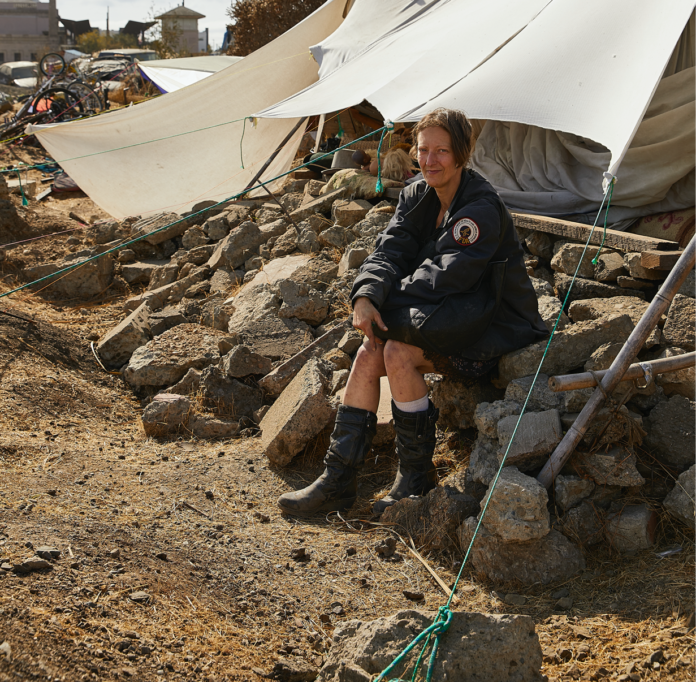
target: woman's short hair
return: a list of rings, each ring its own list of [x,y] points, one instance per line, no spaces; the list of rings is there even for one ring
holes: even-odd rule
[[[466,166],[469,161],[473,147],[472,125],[464,113],[457,110],[438,108],[424,116],[412,129],[413,143],[411,155],[417,159],[418,134],[425,129],[433,127],[440,127],[449,133],[451,140],[455,161],[458,166]]]

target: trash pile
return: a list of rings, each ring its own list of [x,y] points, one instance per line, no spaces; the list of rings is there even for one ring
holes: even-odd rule
[[[114,283],[144,289],[124,303],[124,319],[96,343],[96,352],[107,370],[118,371],[144,401],[143,426],[149,436],[193,435],[199,438],[259,437],[271,464],[285,466],[331,423],[362,337],[349,326],[351,284],[395,210],[395,200],[350,200],[345,187],[331,191],[322,181],[288,177],[278,205],[259,199],[240,201],[199,214],[202,204],[182,219],[176,214],[94,223],[86,233],[91,246],[75,251],[63,263],[46,263],[26,270],[28,282],[145,234],[144,239],[78,268],[50,287],[56,294],[70,298],[95,296]],[[542,317],[551,330],[560,312],[558,329],[522,419],[470,558],[476,570],[494,580],[546,583],[566,579],[584,568],[583,549],[605,542],[620,552],[633,552],[654,544],[659,504],[684,523],[694,526],[694,368],[661,374],[645,386],[629,381],[620,384],[549,491],[536,480],[536,475],[594,391],[593,387],[554,393],[547,387],[550,375],[608,369],[669,271],[643,267],[640,253],[589,247],[565,311],[560,311],[584,246],[559,236],[518,228]],[[434,402],[441,412],[439,428],[477,434],[468,462],[422,499],[405,499],[388,509],[382,520],[406,529],[425,549],[467,548],[546,345],[544,341],[502,357],[496,377],[464,386],[437,375],[427,375]],[[661,322],[645,343],[639,360],[676,356],[694,350],[694,276],[692,272]],[[382,443],[392,434],[389,414],[381,420]]]

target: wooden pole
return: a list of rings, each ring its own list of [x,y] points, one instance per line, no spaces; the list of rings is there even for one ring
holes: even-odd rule
[[[696,352],[689,352],[681,355],[633,364],[628,369],[620,381],[625,381],[643,378],[646,370],[654,375],[681,370],[696,365]],[[590,372],[554,376],[549,378],[548,385],[553,392],[561,392],[578,389],[593,387],[597,385],[596,377],[602,380],[609,370],[603,370],[594,373]]]
[[[323,133],[323,129],[325,124],[325,114],[321,114],[319,120],[316,136],[315,144],[313,149],[313,153],[317,153],[319,151],[319,147],[321,143],[321,138]]]
[[[604,395],[610,394],[617,385],[662,315],[669,306],[674,296],[694,266],[695,258],[694,237],[687,247],[626,342],[599,385],[575,421],[554,451],[537,478],[541,484],[548,488],[552,485],[555,477],[560,471],[584,435],[596,413],[604,401]]]
[[[249,191],[254,186],[276,157],[297,131],[306,121],[308,117],[303,117],[298,122],[283,140],[246,187],[244,191]]]

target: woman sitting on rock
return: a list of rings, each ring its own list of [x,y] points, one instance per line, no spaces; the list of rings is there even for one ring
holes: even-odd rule
[[[501,355],[540,340],[549,334],[538,312],[537,301],[523,261],[523,254],[511,216],[494,189],[481,175],[466,167],[472,151],[472,126],[464,114],[458,111],[439,109],[425,116],[413,129],[414,148],[423,176],[402,190],[395,215],[380,236],[375,250],[363,264],[352,289],[353,325],[364,332],[366,339],[356,355],[325,459],[325,472],[309,487],[280,496],[279,507],[291,516],[348,509],[357,498],[357,474],[369,450],[375,431],[381,376],[389,377],[399,468],[394,485],[387,496],[374,503],[376,515],[404,497],[424,495],[438,484],[432,459],[436,442],[435,431],[438,412],[429,399],[423,375],[432,371],[460,381],[478,378],[494,369]]]

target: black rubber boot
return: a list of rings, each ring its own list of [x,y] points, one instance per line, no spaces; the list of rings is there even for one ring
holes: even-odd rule
[[[324,459],[325,469],[323,474],[311,485],[301,490],[282,495],[278,500],[278,504],[283,512],[297,516],[309,516],[317,512],[340,511],[347,509],[353,505],[357,496],[357,473],[370,449],[376,430],[377,419],[374,413],[358,408],[342,405],[339,406],[334,428],[327,453]]]
[[[396,451],[399,457],[399,467],[394,484],[387,496],[374,503],[373,512],[378,515],[382,514],[386,508],[406,497],[424,495],[437,486],[437,473],[432,460],[436,443],[436,423],[440,412],[430,401],[428,410],[414,413],[403,412],[396,407],[392,400],[392,409],[396,434]]]

